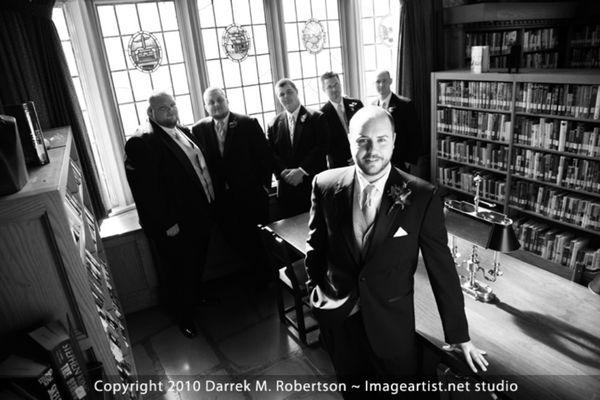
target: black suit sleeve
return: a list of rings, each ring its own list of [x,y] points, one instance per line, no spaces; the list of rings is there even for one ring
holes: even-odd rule
[[[165,197],[160,187],[158,164],[150,146],[141,137],[133,137],[127,141],[125,148],[126,158],[125,163],[126,175],[133,195],[140,220],[145,229],[156,234],[160,234],[165,232],[169,228],[177,223],[176,217],[173,215]]]
[[[327,148],[329,132],[329,128],[325,116],[320,112],[313,117],[313,126],[311,127],[313,136],[313,145],[301,162],[299,166],[310,175],[313,176],[325,169],[326,164],[325,159],[325,155]]]
[[[269,144],[261,127],[256,119],[252,118],[250,121],[250,127],[249,131],[250,139],[251,153],[253,158],[256,162],[258,175],[261,185],[270,188],[271,184],[271,180],[273,157]]]
[[[306,247],[306,257],[305,262],[308,278],[307,286],[309,290],[318,285],[322,288],[327,268],[327,251],[328,245],[327,228],[324,214],[321,191],[317,182],[317,175],[313,180],[310,215],[309,220],[309,236]]]
[[[468,326],[464,310],[464,300],[459,280],[450,251],[447,245],[447,232],[445,227],[441,202],[438,195],[434,192],[426,209],[420,232],[419,243],[433,291],[440,314],[445,335],[445,339],[447,343],[455,344],[469,341]]]
[[[273,124],[268,127],[267,132],[268,141],[270,146],[271,150],[273,165],[273,171],[278,179],[282,171],[286,168],[284,162],[278,154],[276,150],[276,146],[277,136],[281,133],[276,129],[277,121],[276,119]]]

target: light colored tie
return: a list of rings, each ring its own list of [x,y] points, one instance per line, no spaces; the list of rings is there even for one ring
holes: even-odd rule
[[[340,102],[336,107],[338,115],[345,131],[347,134],[348,132],[348,123],[344,109],[342,103]]]
[[[386,106],[387,106],[385,101],[381,103],[381,107],[384,109],[388,109],[387,108]]]
[[[369,184],[363,189],[362,196],[361,207],[366,225],[365,233],[363,231],[362,245],[363,249],[364,249],[372,231],[372,226],[375,220],[377,208],[373,199],[377,189],[374,184]]]
[[[196,156],[196,161],[200,171],[198,175],[206,195],[209,203],[215,200],[215,196],[211,178],[203,155],[200,149],[192,143],[190,139],[184,134],[175,129],[175,138],[186,147],[193,149]]]
[[[224,151],[225,138],[224,121],[222,120],[218,120],[216,126],[216,130],[218,139],[218,143],[220,154],[223,155]]]
[[[289,115],[291,116],[288,116],[288,122],[290,133],[290,141],[293,146],[294,135],[295,123],[295,119],[293,115]]]

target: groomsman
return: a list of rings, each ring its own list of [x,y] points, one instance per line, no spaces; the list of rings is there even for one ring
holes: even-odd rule
[[[353,163],[347,138],[349,122],[356,111],[363,107],[363,103],[359,100],[342,96],[342,89],[338,73],[332,72],[327,72],[321,76],[322,88],[329,100],[320,110],[324,115],[330,128],[329,143],[327,154],[328,163],[330,168],[334,168],[347,166]]]
[[[209,169],[208,161],[205,157],[205,150],[191,139],[189,129],[180,125],[176,103],[172,96],[165,92],[157,92],[149,97],[148,117],[149,126],[127,141],[125,148],[125,167],[128,181],[135,201],[141,225],[149,240],[155,245],[160,261],[159,275],[169,292],[169,304],[183,334],[190,338],[198,335],[193,316],[194,306],[207,300],[198,298],[198,289],[206,258],[208,245],[214,221],[216,196],[213,184],[215,177]]]
[[[409,171],[409,164],[416,164],[420,155],[422,154],[421,145],[421,138],[422,134],[418,120],[416,116],[416,110],[412,101],[408,98],[399,96],[392,92],[390,88],[392,81],[389,71],[383,70],[377,73],[375,85],[379,97],[372,104],[383,108],[392,114],[395,126],[398,128],[394,145],[394,151],[391,161],[393,165],[407,172]]]
[[[268,220],[268,189],[271,184],[272,158],[266,137],[257,120],[245,115],[230,112],[228,100],[223,90],[212,86],[204,92],[204,105],[209,116],[201,120],[192,127],[193,136],[207,152],[211,165],[215,165],[215,186],[218,194],[222,194],[219,208],[226,238],[230,245],[242,255],[256,278],[266,276],[267,271],[262,270],[265,259],[256,224],[265,224]]]
[[[285,78],[277,82],[275,86],[275,91],[284,110],[275,117],[268,127],[268,139],[273,153],[275,175],[278,180],[278,201],[281,207],[284,218],[299,214],[308,211],[310,207],[311,183],[314,175],[326,169],[326,163],[325,154],[327,146],[328,126],[322,112],[307,109],[300,104],[297,87],[292,80]]]

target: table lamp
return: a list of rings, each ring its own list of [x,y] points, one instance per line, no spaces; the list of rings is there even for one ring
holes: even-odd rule
[[[502,276],[502,272],[500,269],[499,252],[506,253],[514,251],[520,248],[520,244],[517,238],[512,226],[512,221],[509,220],[511,223],[505,224],[493,224],[489,235],[486,247],[494,251],[493,262],[493,269],[488,270],[489,278],[486,275],[486,279],[495,282],[498,276]]]

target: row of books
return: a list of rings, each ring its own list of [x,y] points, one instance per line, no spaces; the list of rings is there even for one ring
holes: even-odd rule
[[[523,249],[538,255],[547,260],[564,265],[572,269],[579,263],[587,270],[596,270],[600,269],[600,249],[592,248],[589,247],[589,239],[585,237],[580,237],[569,231],[565,231],[535,220],[525,218],[515,219],[515,231]]]
[[[489,46],[490,55],[499,55],[508,54],[510,51],[510,46],[517,42],[517,33],[516,29],[511,31],[487,32],[482,32],[466,33],[466,44],[465,53],[467,58],[471,57],[471,46]]]
[[[556,48],[558,45],[558,36],[556,30],[553,28],[544,28],[542,29],[525,30],[523,38],[523,51],[531,51],[548,50]]]
[[[517,181],[512,188],[510,198],[512,204],[524,209],[564,222],[580,226],[584,228],[600,231],[600,201],[577,195],[557,189],[530,182],[521,181]]]
[[[0,361],[0,376],[4,382],[4,391],[0,389],[0,398],[61,400],[84,400],[90,398],[90,385],[86,374],[81,351],[76,342],[68,332],[60,321],[54,321],[38,328],[28,333],[29,339],[24,338],[11,350],[15,352]]]
[[[462,134],[481,138],[508,142],[511,129],[510,115],[506,114],[484,112],[478,111],[446,108],[437,108],[437,128],[440,132]]]
[[[465,106],[496,110],[510,110],[512,101],[512,84],[507,82],[491,82],[461,81],[440,81],[438,84],[438,103],[444,105]]]
[[[579,118],[600,119],[600,91],[597,85],[550,84],[532,82],[517,85],[516,102],[516,111],[520,111],[536,113],[542,113],[556,115],[564,115]]]
[[[542,53],[527,53],[522,55],[521,61],[521,65],[523,68],[546,69],[553,69],[558,68],[558,64],[559,56],[558,52],[546,52]]]
[[[536,118],[521,116],[516,116],[515,133],[516,143],[587,156],[600,156],[600,126],[596,125],[573,121],[562,120],[547,118]]]
[[[440,166],[438,169],[438,181],[443,185],[466,191],[475,195],[475,185],[472,180],[476,174],[481,176],[483,179],[480,184],[480,195],[483,199],[503,203],[504,203],[506,182],[499,180],[491,174],[484,172],[469,169],[463,166],[450,166],[444,167]]]
[[[438,140],[438,156],[455,161],[478,165],[483,167],[496,169],[506,171],[508,163],[508,151],[507,146],[490,143],[486,143],[470,140],[464,141],[448,138]]]
[[[515,148],[512,166],[514,173],[519,176],[559,185],[565,188],[591,192],[600,193],[600,162],[585,160],[552,154],[543,153],[527,149]]]
[[[577,68],[596,68],[600,67],[600,47],[595,48],[576,48],[571,50],[570,67]]]
[[[600,46],[600,25],[586,25],[582,27],[574,32],[574,38],[570,42],[571,46]]]

